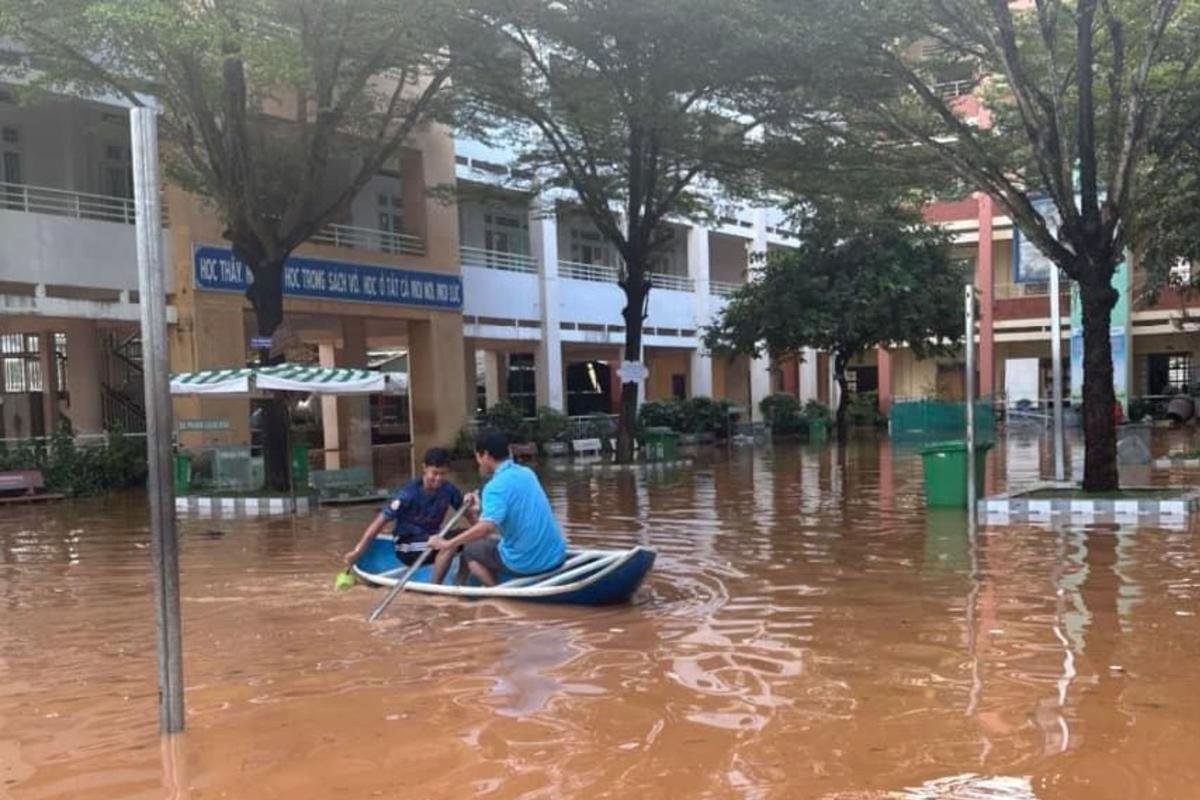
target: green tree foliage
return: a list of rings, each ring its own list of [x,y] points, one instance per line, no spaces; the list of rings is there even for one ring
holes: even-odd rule
[[[383,169],[396,169],[401,150],[419,126],[439,117],[452,64],[445,54],[455,27],[451,0],[226,0],[216,3],[181,0],[0,0],[0,35],[17,40],[30,58],[0,69],[49,90],[88,94],[118,94],[134,106],[153,102],[159,109],[167,171],[173,180],[208,200],[220,217],[235,255],[251,269],[254,281],[247,291],[261,336],[272,336],[283,322],[283,266],[290,252],[330,223],[345,220],[354,197]],[[267,476],[271,488],[286,487],[285,418],[281,403],[271,403],[266,416]]]
[[[484,0],[477,4],[476,29],[485,44],[476,51],[486,55],[467,69],[462,79],[477,101],[475,127],[484,136],[511,145],[519,154],[519,167],[533,176],[538,189],[555,191],[579,206],[620,257],[620,285],[624,292],[625,360],[642,361],[642,333],[653,266],[671,242],[667,219],[711,209],[714,183],[721,180],[727,187],[746,178],[745,155],[753,150],[750,134],[758,126],[752,109],[760,94],[755,92],[768,63],[761,41],[749,36],[739,5],[716,0],[641,0]],[[637,384],[622,386],[617,456],[626,462],[632,458],[637,406]]]
[[[939,353],[955,345],[963,335],[963,288],[967,278],[962,267],[950,259],[948,241],[942,232],[916,222],[898,210],[866,219],[833,215],[813,218],[798,249],[773,251],[748,282],[733,296],[717,321],[705,331],[706,346],[712,351],[799,358],[804,347],[831,352],[842,399],[837,410],[838,435],[845,435],[848,395],[845,371],[849,360],[878,346],[909,346],[919,358]]]
[[[829,82],[830,118],[839,135],[863,148],[889,144],[897,154],[938,160],[961,180],[964,189],[986,191],[1041,251],[1080,286],[1084,329],[1084,421],[1086,448],[1083,488],[1103,492],[1117,487],[1113,378],[1108,318],[1118,296],[1110,280],[1130,246],[1158,254],[1154,261],[1161,270],[1180,251],[1179,243],[1161,240],[1163,208],[1147,153],[1168,173],[1185,136],[1163,134],[1196,128],[1195,106],[1185,101],[1195,93],[1200,51],[1200,4],[1193,0],[1039,0],[1034,4],[997,0],[835,0],[801,5],[764,1],[765,34],[787,39],[790,27],[808,31],[814,18],[826,21],[826,40],[836,43],[825,68],[837,77]],[[811,81],[811,65],[804,59],[781,60],[780,83]],[[1050,198],[1054,221],[1047,221],[1034,206],[1038,197]]]

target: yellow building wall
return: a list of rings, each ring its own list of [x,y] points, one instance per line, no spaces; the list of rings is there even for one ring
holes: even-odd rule
[[[651,400],[658,400],[672,398],[672,376],[681,374],[687,377],[690,371],[690,358],[686,352],[678,353],[660,353],[648,354],[647,363],[649,374],[646,387],[646,399]],[[688,390],[690,394],[690,378],[688,378],[689,385]]]

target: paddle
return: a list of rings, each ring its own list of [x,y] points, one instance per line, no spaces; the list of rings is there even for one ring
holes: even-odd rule
[[[367,622],[374,622],[390,604],[418,570],[425,562],[434,550],[428,546],[421,554],[417,561],[413,563],[392,588],[384,599],[367,617]],[[461,517],[466,510],[468,504],[465,500],[455,514],[445,524],[439,532],[437,536],[444,536]]]

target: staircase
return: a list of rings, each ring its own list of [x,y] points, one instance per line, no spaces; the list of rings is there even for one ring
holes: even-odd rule
[[[126,333],[111,331],[104,335],[104,359],[101,388],[103,422],[106,430],[118,429],[130,433],[140,433],[146,431],[146,418],[144,401],[142,344],[139,333]]]

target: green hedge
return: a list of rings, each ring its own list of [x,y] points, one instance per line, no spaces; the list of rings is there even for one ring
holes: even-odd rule
[[[55,434],[50,440],[25,440],[0,453],[0,470],[36,469],[42,472],[48,489],[71,495],[94,495],[117,489],[145,485],[147,471],[145,439],[132,439],[118,431],[110,432],[106,441],[93,444],[77,444],[71,434],[64,429]]]

